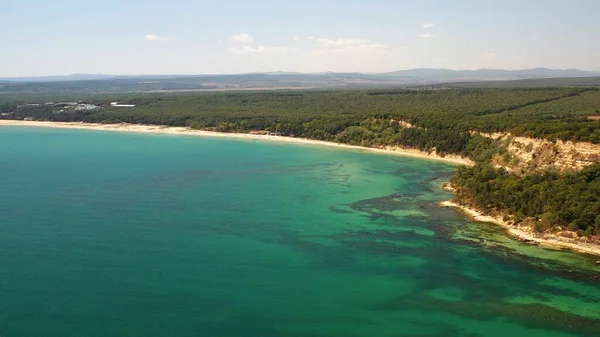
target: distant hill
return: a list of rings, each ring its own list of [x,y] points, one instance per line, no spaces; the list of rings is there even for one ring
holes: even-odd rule
[[[78,74],[63,76],[12,78],[0,78],[0,93],[5,92],[88,92],[92,93],[105,92],[173,91],[184,90],[242,90],[283,88],[288,89],[346,89],[387,88],[430,85],[442,83],[497,81],[562,78],[576,79],[572,83],[583,82],[577,79],[600,77],[600,72],[595,72],[572,69],[563,70],[542,68],[519,70],[488,69],[470,70],[428,69],[423,68],[383,73],[299,73],[285,72],[257,73],[226,75],[130,75]]]
[[[594,72],[575,69],[559,69],[537,68],[535,69],[514,70],[492,69],[466,70],[430,69],[416,69],[391,72],[385,74],[391,76],[405,76],[418,78],[424,80],[504,80],[517,79],[540,78],[557,78],[580,77],[589,77],[600,76],[600,72]]]
[[[450,79],[499,79],[552,78],[559,77],[563,78],[568,77],[587,77],[600,76],[600,72],[596,72],[573,69],[555,69],[541,68],[517,70],[491,69],[465,70],[435,69],[425,68],[416,68],[418,69],[402,70],[385,73],[362,73],[358,72],[350,73],[337,73],[333,72],[311,73],[290,72],[278,71],[272,72],[225,75],[212,74],[190,75],[122,75],[96,74],[76,74],[60,76],[20,77],[0,77],[0,82],[46,82],[69,81],[95,80],[112,79],[154,79],[204,77],[240,77],[256,75],[287,76],[332,76],[355,77],[355,78],[380,76],[385,77],[404,77],[425,80]]]
[[[600,77],[572,77],[568,78],[539,78],[515,80],[493,81],[456,82],[450,82],[427,85],[416,87],[429,88],[471,88],[475,89],[480,88],[539,88],[562,87],[574,87],[579,86],[600,87]]]
[[[52,76],[28,77],[0,77],[0,82],[46,82],[69,81],[92,80],[97,80],[113,78],[119,77],[116,75],[92,74],[71,74],[73,75],[68,75],[60,76],[62,75]]]

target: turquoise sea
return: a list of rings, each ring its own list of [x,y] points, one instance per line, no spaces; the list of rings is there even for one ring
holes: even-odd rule
[[[451,197],[439,187],[456,168],[443,163],[333,148],[243,140],[19,127],[0,127],[0,337],[64,336],[134,336],[281,337],[424,336],[600,336],[600,269],[593,264],[594,257],[524,245],[506,237],[495,225],[472,223],[452,210],[435,207],[437,202]]]

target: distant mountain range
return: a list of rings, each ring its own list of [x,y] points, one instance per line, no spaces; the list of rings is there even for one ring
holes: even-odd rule
[[[46,82],[75,81],[129,79],[143,79],[147,80],[158,79],[192,78],[209,77],[224,77],[258,75],[287,76],[328,76],[360,78],[368,78],[379,77],[383,78],[396,77],[412,78],[416,80],[445,81],[486,80],[500,80],[540,78],[596,77],[600,76],[600,72],[588,71],[576,69],[555,69],[541,68],[517,70],[491,69],[465,70],[435,69],[427,68],[408,69],[384,73],[339,73],[331,72],[313,73],[285,72],[281,71],[273,72],[239,74],[231,75],[203,74],[199,75],[120,75],[98,74],[76,74],[60,76],[20,77],[0,77],[0,82]]]
[[[388,88],[455,83],[460,82],[479,82],[542,79],[575,79],[567,83],[590,83],[589,78],[600,77],[600,72],[585,71],[576,69],[549,69],[543,68],[519,70],[488,69],[468,70],[429,69],[422,68],[384,73],[336,73],[332,72],[316,73],[271,72],[228,75],[116,75],[94,74],[77,74],[65,76],[32,77],[14,78],[0,78],[0,92],[46,92],[50,93],[87,92],[91,93],[114,92],[178,91],[185,90],[199,91],[206,90],[296,89],[363,89]]]

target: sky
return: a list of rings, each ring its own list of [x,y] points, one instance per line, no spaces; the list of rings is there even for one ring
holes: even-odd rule
[[[195,0],[143,1],[121,0],[0,0],[0,77],[13,77],[78,74],[215,74],[278,71],[303,72],[381,72],[417,68],[473,69],[488,68],[519,69],[542,67],[568,69],[600,70],[600,0],[361,0],[231,0],[209,1]]]

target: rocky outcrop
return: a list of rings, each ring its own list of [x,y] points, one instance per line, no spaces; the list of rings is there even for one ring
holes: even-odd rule
[[[586,142],[578,142],[557,140],[553,141],[543,139],[513,136],[509,134],[494,133],[494,134],[479,133],[480,135],[505,142],[506,153],[499,154],[494,157],[492,163],[497,167],[504,167],[509,171],[516,174],[523,175],[541,172],[551,169],[561,172],[573,170],[580,170],[587,166],[600,162],[600,145]]]

